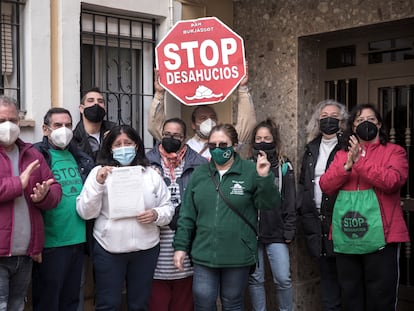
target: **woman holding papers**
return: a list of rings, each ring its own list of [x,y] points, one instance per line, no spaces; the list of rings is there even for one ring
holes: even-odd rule
[[[161,176],[154,170],[148,166],[143,143],[137,132],[130,126],[121,125],[113,128],[104,139],[97,161],[98,165],[91,171],[77,200],[77,210],[80,216],[85,219],[96,219],[93,232],[95,242],[93,246],[93,260],[96,283],[96,310],[119,310],[122,300],[122,290],[125,282],[127,290],[127,304],[129,310],[143,310],[147,309],[152,280],[160,248],[159,244],[160,234],[159,226],[167,225],[171,220],[175,209],[170,203],[170,194]]]

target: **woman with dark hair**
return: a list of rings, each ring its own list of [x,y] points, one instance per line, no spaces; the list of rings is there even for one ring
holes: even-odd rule
[[[337,262],[338,276],[342,289],[345,310],[396,310],[399,280],[399,255],[401,242],[409,242],[409,237],[407,227],[404,220],[400,202],[400,189],[405,184],[408,173],[408,164],[405,150],[401,147],[388,141],[388,137],[381,116],[375,107],[369,104],[363,104],[355,107],[352,111],[346,129],[346,143],[342,150],[338,151],[332,163],[320,180],[321,189],[328,194],[338,194],[334,210],[332,232],[334,249],[337,254]],[[357,204],[353,202],[349,213],[345,198],[356,193],[368,193],[373,193],[374,200],[360,200],[362,207],[361,212],[355,212]],[[370,250],[364,248],[357,248],[365,236],[371,235],[374,231],[375,238],[366,243]],[[375,231],[374,219],[378,219],[380,229]],[[380,240],[379,246],[371,249],[372,243],[376,240]],[[339,215],[344,211],[346,212],[344,216]],[[367,213],[368,209],[373,212]]]
[[[115,127],[107,133],[104,140],[97,158],[97,164],[104,166],[106,165],[111,166],[120,166],[127,165],[131,166],[138,165],[145,167],[150,164],[145,156],[145,151],[144,146],[142,140],[136,130],[129,126],[125,125],[121,125]],[[135,153],[135,157],[132,158],[130,163],[126,164],[121,160],[114,155],[113,148],[125,146],[125,151],[130,151],[130,157]],[[123,140],[126,141],[124,145],[122,144]],[[131,148],[132,145],[135,148]]]
[[[93,231],[93,235],[95,242],[93,246],[93,259],[96,284],[96,310],[119,310],[122,300],[122,290],[125,282],[127,290],[127,304],[129,310],[147,310],[152,280],[160,248],[159,244],[160,236],[159,226],[167,225],[171,220],[175,209],[170,203],[170,194],[167,187],[159,174],[149,166],[145,155],[143,143],[137,132],[131,126],[121,125],[113,128],[104,139],[102,147],[98,156],[98,165],[89,174],[82,191],[77,200],[77,210],[80,216],[85,219],[96,219]],[[126,189],[134,188],[133,193],[126,199],[120,196],[117,201],[112,197],[114,192],[122,190],[123,185]]]
[[[175,266],[181,271],[184,267],[184,261],[187,254],[191,253],[192,260],[194,265],[193,288],[195,310],[216,311],[216,302],[219,291],[223,310],[243,310],[244,294],[247,285],[250,269],[257,263],[257,240],[256,235],[257,209],[280,208],[280,197],[274,183],[274,176],[270,170],[270,164],[264,151],[259,151],[256,165],[250,160],[242,160],[234,150],[238,141],[238,136],[234,127],[228,123],[213,127],[209,136],[208,144],[212,158],[210,163],[202,165],[196,168],[185,191],[173,245],[175,250],[174,257]]]
[[[267,119],[257,124],[253,131],[253,135],[251,144],[253,147],[253,158],[257,162],[257,156],[261,149],[266,153],[268,159],[271,165],[270,169],[274,173],[275,177],[274,183],[279,189],[282,199],[282,203],[281,208],[266,210],[258,210],[259,216],[258,234],[259,244],[258,262],[255,272],[249,277],[249,289],[252,305],[252,310],[257,311],[265,311],[266,309],[264,254],[266,252],[270,265],[275,285],[278,304],[281,311],[294,311],[293,301],[292,286],[290,271],[290,263],[289,250],[288,246],[294,238],[296,229],[296,190],[294,172],[291,163],[283,154],[280,138],[279,129],[271,119]]]
[[[194,311],[194,305],[192,292],[193,270],[190,258],[187,256],[184,262],[184,268],[181,272],[174,267],[173,256],[174,250],[172,244],[175,232],[179,212],[183,196],[191,176],[195,169],[202,164],[209,163],[206,159],[192,149],[185,143],[186,139],[186,125],[180,118],[172,118],[165,121],[162,130],[162,140],[153,147],[146,155],[151,165],[160,173],[168,187],[171,195],[171,202],[175,209],[175,213],[173,219],[169,225],[160,227],[160,253],[154,275],[149,303],[149,311]]]

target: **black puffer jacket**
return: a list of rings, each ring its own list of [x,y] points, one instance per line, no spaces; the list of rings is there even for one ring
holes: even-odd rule
[[[92,151],[88,138],[89,135],[86,133],[82,120],[77,124],[77,125],[74,131],[73,130],[74,137],[73,135],[73,140],[77,145],[79,149],[86,153],[93,158],[93,159],[96,163],[98,151],[94,152]],[[105,120],[103,121],[102,122],[100,132],[101,142],[101,144],[105,133],[110,130],[116,125],[115,123],[110,121]]]
[[[314,257],[329,256],[333,256],[333,244],[329,237],[333,208],[335,203],[336,195],[330,196],[323,193],[322,196],[320,215],[318,213],[314,199],[314,189],[315,169],[319,153],[319,148],[321,143],[322,135],[307,144],[305,148],[305,152],[303,157],[298,189],[298,210],[301,217],[301,221],[310,255]],[[334,158],[335,154],[340,148],[338,143],[331,153],[328,159],[326,168],[328,168]],[[340,142],[341,137],[337,137]]]
[[[281,194],[282,202],[281,209],[277,208],[269,210],[259,210],[259,241],[264,244],[277,243],[283,243],[287,240],[293,240],[295,236],[296,230],[296,193],[295,178],[291,163],[288,159],[285,159],[285,169],[282,170],[282,185]],[[270,168],[275,176],[275,185],[279,190],[279,166],[278,166]]]

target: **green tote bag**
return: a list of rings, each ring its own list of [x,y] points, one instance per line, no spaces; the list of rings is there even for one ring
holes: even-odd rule
[[[332,236],[334,248],[334,252],[348,254],[368,254],[379,250],[385,246],[385,242],[383,226],[378,200],[373,188],[366,190],[362,190],[348,191],[340,190],[336,199],[333,212],[332,225]]]

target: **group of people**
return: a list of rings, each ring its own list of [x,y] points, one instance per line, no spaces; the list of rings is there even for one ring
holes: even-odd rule
[[[349,116],[344,105],[332,100],[325,100],[318,105],[308,125],[308,143],[305,148],[299,181],[298,204],[299,212],[309,251],[313,257],[318,258],[321,280],[321,289],[323,310],[396,310],[399,284],[399,256],[401,242],[409,242],[409,234],[404,220],[400,202],[400,190],[406,181],[408,173],[408,162],[405,149],[389,141],[386,127],[378,110],[372,104],[361,104],[353,108]],[[374,237],[364,241],[364,237],[368,237],[373,231]],[[373,242],[382,238],[382,243],[378,244]]]
[[[345,107],[336,101],[327,100],[318,104],[308,125],[308,140],[303,157],[297,192],[293,165],[284,153],[278,127],[270,118],[256,124],[254,107],[247,89],[247,75],[237,90],[238,114],[236,126],[220,123],[212,106],[199,106],[193,110],[191,125],[196,134],[187,140],[187,125],[179,118],[166,119],[164,109],[164,92],[155,73],[155,96],[149,111],[148,129],[158,143],[146,154],[141,137],[134,128],[105,121],[106,110],[104,98],[97,88],[87,92],[80,103],[81,120],[73,131],[71,112],[63,108],[51,108],[44,117],[42,141],[32,145],[19,140],[19,120],[16,102],[5,96],[0,96],[0,218],[2,237],[0,241],[0,310],[22,310],[28,286],[32,279],[33,310],[82,310],[86,270],[86,254],[90,255],[93,261],[96,310],[119,310],[125,289],[128,310],[174,311],[216,310],[218,302],[224,310],[243,310],[247,287],[253,310],[266,310],[265,277],[265,254],[268,260],[275,285],[279,311],[294,310],[289,251],[289,245],[295,239],[297,216],[300,217],[310,254],[319,261],[323,310],[395,310],[397,299],[400,242],[410,241],[400,205],[399,191],[406,181],[408,166],[404,149],[389,142],[385,126],[379,113],[373,105],[359,105],[352,110],[349,117]],[[383,244],[373,251],[355,253],[351,246],[341,248],[336,244],[339,228],[331,225],[338,221],[337,210],[343,209],[347,196],[369,189],[376,199],[383,228]],[[251,157],[242,159],[246,146],[250,146]]]

